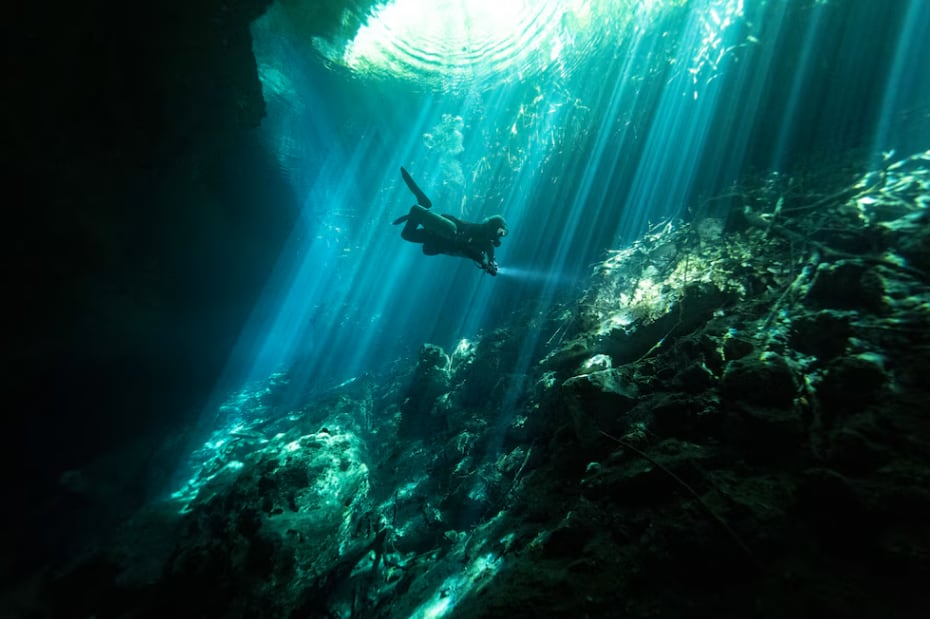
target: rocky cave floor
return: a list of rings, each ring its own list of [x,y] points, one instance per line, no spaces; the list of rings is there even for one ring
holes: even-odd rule
[[[106,541],[44,575],[21,612],[29,617],[695,617],[924,617],[930,603],[930,158],[929,152],[887,162],[866,174],[847,168],[802,178],[773,175],[717,199],[733,204],[731,217],[662,225],[626,249],[610,252],[581,296],[538,312],[531,306],[515,314],[508,324],[448,351],[427,343],[413,360],[285,405],[299,388],[286,372],[230,396],[219,412],[226,423],[189,456],[191,479],[170,498],[138,510]]]

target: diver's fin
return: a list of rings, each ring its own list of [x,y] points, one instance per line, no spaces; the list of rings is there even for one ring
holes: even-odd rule
[[[417,203],[427,209],[431,208],[432,204],[430,200],[416,184],[404,167],[401,167],[401,174],[403,179],[410,191],[414,194],[417,199]]]
[[[409,216],[410,215],[404,215],[392,221],[392,225],[398,225],[408,220]]]

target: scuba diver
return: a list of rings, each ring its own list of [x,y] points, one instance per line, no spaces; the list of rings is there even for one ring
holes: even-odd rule
[[[432,204],[430,200],[415,183],[407,171],[401,166],[401,175],[407,186],[416,198],[417,203],[411,207],[409,213],[395,220],[393,226],[406,222],[401,232],[402,238],[410,242],[423,244],[422,250],[425,255],[436,255],[441,254],[471,258],[478,267],[494,277],[498,271],[498,265],[495,259],[494,248],[501,246],[501,240],[508,232],[505,220],[502,216],[496,215],[486,218],[482,223],[469,223],[447,214],[440,215],[430,211]]]

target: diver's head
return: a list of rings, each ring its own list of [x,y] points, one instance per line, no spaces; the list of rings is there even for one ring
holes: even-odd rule
[[[508,234],[508,231],[505,219],[499,215],[496,215],[489,217],[485,220],[484,224],[488,230],[494,231],[494,238],[499,244],[499,240]]]

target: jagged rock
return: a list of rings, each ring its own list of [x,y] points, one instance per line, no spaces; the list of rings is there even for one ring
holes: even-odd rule
[[[728,336],[723,338],[723,355],[725,361],[732,361],[740,359],[753,352],[755,348],[754,344],[747,339],[736,336]]]
[[[713,376],[718,377],[722,374],[726,361],[721,336],[714,334],[723,328],[708,323],[708,327],[701,333],[699,342],[701,351],[700,356],[707,368]]]
[[[713,457],[713,452],[702,446],[674,439],[668,439],[648,452],[652,461],[632,452],[623,451],[622,460],[605,462],[599,467],[589,469],[590,474],[583,479],[582,486],[585,497],[591,500],[609,500],[627,504],[639,501],[647,502],[667,498],[672,490],[683,490],[681,482],[682,476],[690,477],[696,470],[691,463],[702,463]],[[669,473],[677,475],[678,479]]]
[[[583,339],[575,339],[563,345],[563,346],[549,354],[542,362],[545,367],[554,371],[566,370],[569,366],[575,366],[596,353],[592,352],[591,343]]]
[[[588,501],[580,501],[578,509],[568,513],[564,518],[543,542],[542,551],[542,556],[547,559],[556,558],[577,558],[586,545],[597,535],[596,522],[599,514]]]
[[[695,397],[691,395],[672,392],[658,394],[640,405],[647,408],[652,417],[656,432],[663,436],[685,437],[696,433],[704,435],[721,423],[721,413],[717,397],[712,394],[707,394],[702,397]]]
[[[632,420],[624,418],[624,414],[636,405],[639,395],[638,387],[621,370],[611,369],[572,377],[563,383],[562,390],[570,411],[575,430],[579,438],[585,443],[596,440],[601,431],[611,433],[623,433]]]
[[[840,354],[846,349],[848,339],[852,334],[851,322],[855,316],[853,312],[845,312],[827,309],[812,315],[803,315],[792,321],[789,344],[795,349],[805,354],[814,355],[821,362],[826,362]]]
[[[400,428],[401,433],[408,436],[427,436],[445,427],[445,421],[435,408],[439,398],[449,393],[451,387],[448,369],[450,360],[441,347],[427,343],[421,347],[413,379],[408,391],[407,398],[403,404]]]
[[[866,310],[877,313],[885,311],[884,290],[883,280],[875,269],[857,261],[842,260],[832,264],[822,263],[817,270],[807,295],[807,300],[816,307],[838,309]]]
[[[798,409],[760,406],[742,406],[737,421],[730,419],[725,426],[730,434],[727,439],[739,443],[746,452],[747,459],[763,462],[792,463],[797,461],[808,438],[806,431],[805,420]]]
[[[732,300],[733,295],[711,284],[700,282],[685,287],[679,300],[670,307],[659,318],[641,321],[630,327],[619,327],[609,330],[598,345],[597,350],[610,356],[617,365],[633,362],[643,356],[667,336],[672,335],[678,337],[690,333],[711,318],[713,312],[724,306]]]
[[[603,354],[597,354],[583,362],[579,370],[578,374],[609,370],[613,366],[611,358],[607,355]]]
[[[675,378],[675,384],[681,388],[685,392],[694,394],[702,392],[712,387],[716,384],[717,379],[702,359],[690,364],[678,373]]]
[[[427,379],[437,375],[444,375],[449,365],[450,360],[441,347],[433,344],[425,343],[420,349],[415,372],[415,380],[420,383]]]
[[[366,554],[346,551],[354,545],[369,549],[373,537],[359,524],[367,506],[368,475],[362,443],[352,432],[333,428],[291,441],[277,440],[257,450],[235,466],[227,464],[229,474],[204,485],[195,501],[185,507],[180,527],[176,527],[180,502],[166,503],[163,508],[174,505],[175,516],[146,522],[149,537],[174,539],[178,545],[169,547],[158,574],[160,595],[147,607],[152,613],[211,616],[244,617],[253,616],[288,617],[304,595],[336,568],[349,560],[348,570]],[[152,567],[142,568],[126,554],[123,583],[131,585],[154,577]]]
[[[799,448],[807,439],[804,419],[800,408],[793,405],[799,389],[799,381],[794,369],[783,357],[769,353],[761,357],[751,356],[729,363],[721,383],[723,402],[737,414],[727,416],[721,425],[722,435],[729,444],[740,445],[748,457],[758,461],[794,461],[800,452]]]
[[[891,453],[887,446],[885,435],[878,426],[874,417],[867,415],[859,415],[845,422],[830,435],[827,453],[827,461],[832,466],[846,473],[854,475],[871,471],[891,457]]]
[[[456,404],[463,409],[477,408],[486,410],[502,399],[514,380],[513,371],[519,350],[519,338],[513,335],[509,329],[498,329],[487,335],[473,347],[469,362],[463,365],[460,371],[455,371],[452,380],[456,385]],[[453,353],[451,366],[455,367],[458,355]]]
[[[822,381],[817,389],[817,394],[823,406],[833,415],[839,415],[853,413],[870,405],[878,398],[884,385],[888,382],[889,377],[883,366],[883,360],[875,354],[861,354],[853,357],[842,357],[834,360],[827,367]]]
[[[455,478],[459,480],[455,488],[443,498],[441,505],[443,514],[447,516],[446,520],[456,529],[467,529],[487,518],[490,512],[499,501],[504,490],[504,478],[493,463],[485,463],[473,474],[454,474]]]
[[[930,214],[925,208],[911,213],[894,222],[887,224],[887,228],[890,232],[889,244],[896,247],[901,256],[906,260],[907,264],[921,271],[930,277]]]
[[[779,407],[791,406],[799,387],[799,381],[795,370],[783,357],[771,353],[758,357],[754,356],[741,358],[728,364],[721,381],[722,391],[726,398],[751,404]]]

